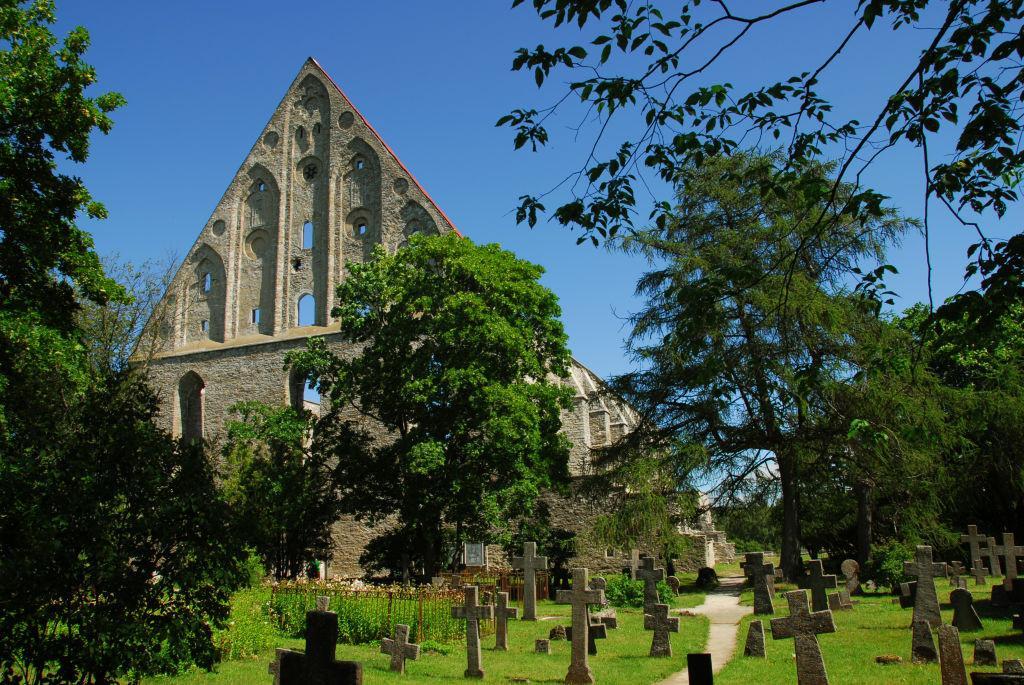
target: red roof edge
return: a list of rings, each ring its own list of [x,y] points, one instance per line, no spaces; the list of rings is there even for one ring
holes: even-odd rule
[[[355,113],[405,172],[434,208],[447,222],[458,236],[464,237],[447,215],[400,159],[394,151],[383,139],[377,131],[325,69],[314,57],[310,56],[308,61],[313,63],[351,106]]]

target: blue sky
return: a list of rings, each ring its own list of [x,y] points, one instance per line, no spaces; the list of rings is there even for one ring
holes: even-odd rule
[[[513,150],[508,130],[494,128],[494,121],[513,106],[546,104],[557,95],[552,89],[537,90],[530,75],[509,70],[515,48],[556,41],[530,10],[488,0],[287,3],[253,0],[243,3],[182,1],[158,3],[121,0],[59,0],[59,31],[85,24],[93,36],[88,58],[96,67],[101,88],[122,92],[129,103],[116,113],[112,134],[95,138],[90,161],[77,171],[110,212],[109,220],[87,224],[101,253],[116,251],[134,262],[186,252],[305,58],[315,56],[465,235],[478,242],[496,242],[547,269],[544,281],[560,297],[571,347],[576,357],[603,376],[626,370],[629,365],[623,354],[624,316],[638,307],[632,288],[644,265],[620,254],[575,244],[576,235],[556,225],[516,226],[513,211],[521,194],[544,192],[581,164],[590,147],[587,139],[572,140],[572,116],[555,121],[552,146],[539,154]],[[762,31],[756,31],[710,75],[743,86],[783,77],[815,64],[834,47],[834,26],[848,27],[856,2],[831,2]],[[823,89],[843,110],[867,118],[882,95],[901,81],[928,31],[892,33],[885,24],[851,43],[851,56],[828,71]],[[902,148],[879,159],[868,180],[909,216],[921,215],[923,184],[919,152]],[[973,237],[933,207],[934,284],[937,301],[961,288],[965,248]],[[901,306],[926,298],[923,242],[910,235],[889,258],[902,272],[890,282],[901,292]],[[991,234],[1010,235],[1010,220]],[[566,197],[555,193],[548,205]]]

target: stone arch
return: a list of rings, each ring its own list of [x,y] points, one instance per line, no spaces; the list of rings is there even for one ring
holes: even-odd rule
[[[178,384],[178,419],[175,432],[178,437],[187,442],[199,442],[203,440],[205,428],[204,423],[205,383],[200,375],[194,371],[190,370],[181,377]]]
[[[204,243],[194,251],[190,259],[192,267],[191,276],[192,283],[190,288],[191,294],[186,337],[188,341],[209,340],[220,342],[224,341],[226,282],[226,274],[223,261],[218,252],[208,244]]]
[[[308,378],[298,373],[296,370],[292,369],[289,373],[288,378],[288,401],[290,406],[297,411],[308,410],[319,416],[322,401],[318,392],[314,389],[309,388]]]
[[[317,299],[313,293],[309,291],[305,291],[300,293],[296,300],[295,319],[295,326],[305,326],[322,325],[319,317],[319,313],[317,305]]]
[[[427,211],[417,202],[410,200],[402,209],[400,215],[403,226],[402,233],[399,239],[398,248],[404,247],[413,234],[434,235],[438,233],[436,223]]]
[[[247,173],[248,184],[246,190],[238,298],[238,312],[239,332],[245,334],[273,334],[279,234],[279,213],[280,193],[278,184],[273,174],[264,165],[256,164],[251,167]],[[258,316],[252,315],[258,311]]]
[[[312,74],[307,74],[300,84],[296,94],[293,118],[297,156],[308,154],[322,155],[328,147],[330,138],[329,133],[331,117],[331,103],[326,86],[319,78]]]
[[[370,257],[374,245],[381,242],[381,166],[379,157],[373,147],[364,140],[358,137],[351,140],[347,146],[348,158],[343,166],[343,181],[338,184],[342,194],[339,205],[344,209],[347,224],[344,228],[346,260],[367,261]],[[353,232],[353,219],[358,216],[365,220],[368,232],[361,235]]]

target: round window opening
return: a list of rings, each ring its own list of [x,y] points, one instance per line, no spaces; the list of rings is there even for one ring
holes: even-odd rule
[[[303,172],[304,177],[307,181],[311,181],[315,179],[318,173],[318,169],[317,165],[313,163],[309,163],[304,167]]]
[[[248,256],[253,259],[259,259],[263,257],[269,246],[269,236],[264,230],[260,229],[252,232],[247,238],[245,246],[245,251]]]
[[[356,235],[362,237],[366,235],[368,231],[368,225],[364,222],[358,222],[355,229]]]

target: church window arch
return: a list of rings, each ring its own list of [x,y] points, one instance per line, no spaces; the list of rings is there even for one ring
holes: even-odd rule
[[[309,326],[316,325],[316,307],[315,296],[311,293],[304,293],[298,298],[297,305],[297,326]]]
[[[204,436],[204,420],[205,382],[195,371],[188,371],[180,380],[178,385],[179,417],[178,433],[185,442],[197,442],[202,440]]]
[[[302,249],[312,249],[314,240],[314,224],[310,221],[306,221],[303,226],[302,237]]]
[[[209,271],[205,271],[201,277],[201,290],[203,294],[208,294],[212,289],[213,280],[212,275]]]

